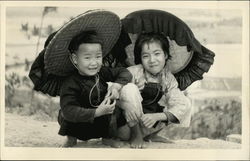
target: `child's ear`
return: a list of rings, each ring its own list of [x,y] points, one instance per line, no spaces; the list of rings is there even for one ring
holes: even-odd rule
[[[72,52],[71,57],[74,64],[77,64],[77,56],[74,52],[73,54]]]
[[[168,60],[168,55],[169,54],[165,53],[165,60]]]

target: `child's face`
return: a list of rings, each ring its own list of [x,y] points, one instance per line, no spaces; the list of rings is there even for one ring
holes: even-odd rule
[[[145,70],[154,75],[159,73],[164,68],[167,56],[164,52],[159,42],[152,41],[154,42],[144,43],[142,46],[141,56],[142,64]]]
[[[94,75],[99,72],[100,69],[102,65],[102,49],[100,44],[96,43],[83,43],[85,44],[81,44],[76,52],[76,54],[72,54],[72,57],[73,61],[76,65],[80,74],[83,75],[91,76]]]

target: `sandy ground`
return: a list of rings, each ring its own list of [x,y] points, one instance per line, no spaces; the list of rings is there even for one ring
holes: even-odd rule
[[[65,138],[57,134],[59,127],[58,122],[51,122],[39,121],[35,120],[31,117],[24,116],[20,116],[15,114],[6,113],[5,118],[5,146],[8,147],[59,147],[63,142]],[[173,144],[159,143],[146,143],[147,148],[158,149],[191,149],[189,148],[197,149],[195,148],[204,149],[236,149],[241,148],[241,144],[219,140],[212,140],[205,138],[201,138],[194,140],[175,140]],[[103,145],[100,139],[93,139],[93,140],[82,142],[84,141],[78,141],[76,148],[110,148],[109,146]],[[125,142],[122,148],[129,148],[129,144]]]

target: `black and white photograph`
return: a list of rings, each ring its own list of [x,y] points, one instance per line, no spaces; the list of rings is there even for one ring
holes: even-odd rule
[[[180,159],[188,160],[207,159],[217,160],[222,159],[249,159],[249,23],[249,1],[213,1],[209,2],[195,1],[155,1],[108,1],[104,2],[96,1],[91,2],[77,1],[73,2],[67,1],[29,1],[16,3],[9,1],[1,2],[1,93],[1,159],[125,159],[129,160]]]

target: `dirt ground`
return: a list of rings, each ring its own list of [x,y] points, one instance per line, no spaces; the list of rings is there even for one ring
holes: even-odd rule
[[[57,122],[53,122],[37,121],[32,117],[22,116],[15,114],[6,113],[5,118],[5,146],[8,147],[53,147],[58,148],[63,142],[65,138],[57,134],[58,132],[59,126]],[[173,144],[147,142],[146,144],[147,148],[154,149],[191,149],[189,148],[197,149],[195,148],[204,149],[236,149],[241,148],[241,144],[226,141],[222,140],[212,140],[205,138],[200,138],[195,140],[174,140]],[[78,141],[78,144],[74,147],[79,148],[110,148],[109,146],[103,145],[100,139],[93,139],[88,141]],[[120,148],[130,148],[128,143],[124,141],[124,145]]]

